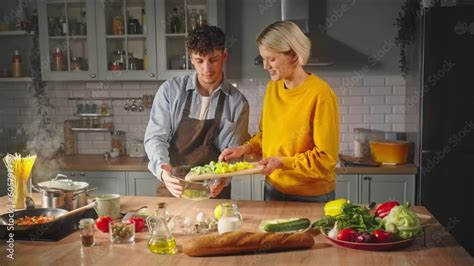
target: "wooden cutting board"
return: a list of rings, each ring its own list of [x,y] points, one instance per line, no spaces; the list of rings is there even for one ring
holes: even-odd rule
[[[225,177],[240,176],[242,176],[261,173],[265,166],[261,165],[256,165],[255,168],[249,169],[233,172],[221,174],[205,173],[207,174],[195,175],[191,174],[191,172],[186,175],[185,178],[186,181],[200,181],[210,179],[217,179]]]

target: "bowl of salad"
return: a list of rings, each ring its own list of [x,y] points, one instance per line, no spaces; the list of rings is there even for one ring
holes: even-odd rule
[[[185,180],[186,175],[196,166],[190,165],[183,165],[172,168],[171,174],[177,178],[180,182],[180,183],[183,188],[183,192],[181,197],[192,200],[200,200],[209,199],[211,196],[210,190],[211,180],[197,181],[191,181]]]

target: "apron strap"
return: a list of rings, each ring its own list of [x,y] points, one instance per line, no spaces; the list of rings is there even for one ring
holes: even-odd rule
[[[216,128],[219,129],[224,106],[224,104],[226,96],[221,90],[220,93],[216,110],[215,115],[215,120]]]
[[[192,91],[188,91],[186,100],[185,105],[183,111],[182,117],[189,117],[190,112],[190,108],[192,100]]]

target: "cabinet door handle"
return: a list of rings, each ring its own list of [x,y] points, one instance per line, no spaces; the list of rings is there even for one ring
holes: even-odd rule
[[[149,76],[150,77],[155,77],[155,74],[154,73],[150,73]]]
[[[82,177],[86,176],[85,175],[84,171],[83,173],[82,171],[79,175]]]
[[[367,176],[362,179],[366,180],[371,181],[372,179],[373,178]]]
[[[95,74],[91,74],[90,77],[92,78],[96,78],[96,75]]]

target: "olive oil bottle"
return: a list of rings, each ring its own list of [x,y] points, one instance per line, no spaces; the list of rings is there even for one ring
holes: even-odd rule
[[[147,244],[148,249],[153,253],[158,254],[165,254],[172,255],[178,252],[175,239],[168,227],[166,220],[166,204],[162,202],[158,203],[155,215],[147,218],[147,222],[148,228],[151,234]]]

